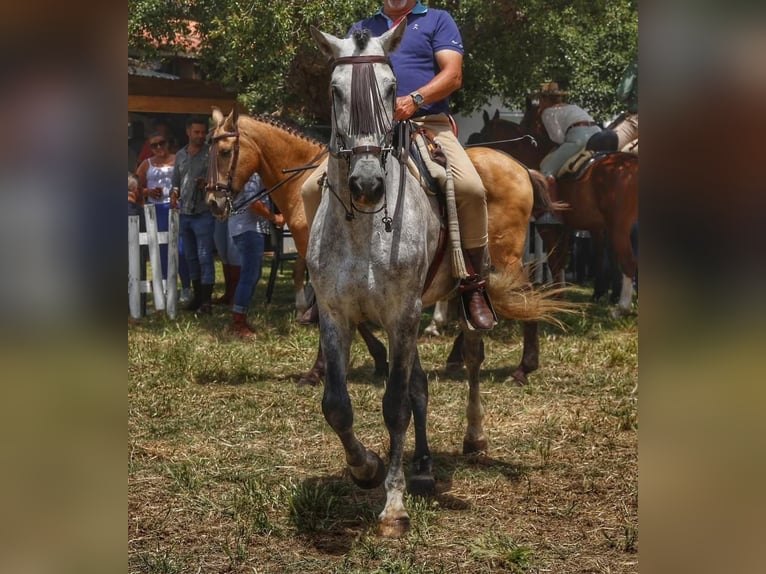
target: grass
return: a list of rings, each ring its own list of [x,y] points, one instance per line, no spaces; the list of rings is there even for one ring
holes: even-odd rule
[[[487,455],[464,457],[461,452],[465,421],[466,384],[445,375],[443,366],[457,327],[438,339],[422,339],[419,349],[430,387],[429,431],[438,491],[433,498],[406,497],[412,528],[401,541],[376,537],[377,516],[385,501],[384,489],[359,490],[346,475],[342,447],[320,412],[322,388],[296,387],[295,378],[313,363],[319,332],[295,324],[289,277],[280,274],[272,305],[263,304],[266,278],[259,284],[249,318],[258,333],[257,342],[242,342],[228,335],[229,314],[219,306],[209,318],[180,313],[175,322],[158,313],[128,323],[129,477],[128,570],[132,573],[238,572],[279,573],[302,572],[365,573],[604,572],[638,572],[637,465],[637,317],[613,320],[604,306],[589,306],[582,315],[564,318],[568,329],[541,328],[541,367],[522,389],[509,380],[522,351],[520,326],[504,321],[487,337],[482,390],[489,443]],[[372,376],[372,363],[359,339],[352,350],[349,384],[359,438],[386,459],[388,439],[381,415],[383,381]],[[590,291],[577,288],[570,297],[586,302]],[[406,457],[412,456],[413,436],[409,430]]]

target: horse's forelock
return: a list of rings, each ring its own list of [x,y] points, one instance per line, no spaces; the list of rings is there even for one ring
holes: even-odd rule
[[[356,45],[359,50],[364,50],[367,46],[371,37],[370,30],[366,29],[358,29],[353,31],[352,37]]]

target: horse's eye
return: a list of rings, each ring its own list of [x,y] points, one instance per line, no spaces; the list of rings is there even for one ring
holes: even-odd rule
[[[231,154],[231,149],[222,149],[219,151],[219,155],[224,158],[226,158],[230,156]]]

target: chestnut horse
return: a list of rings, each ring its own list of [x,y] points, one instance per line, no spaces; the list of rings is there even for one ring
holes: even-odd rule
[[[638,157],[634,154],[616,152],[600,155],[578,178],[568,177],[558,178],[558,200],[568,204],[570,208],[560,212],[565,226],[546,225],[537,227],[549,253],[548,262],[554,277],[559,277],[566,265],[571,231],[581,229],[589,231],[598,254],[604,251],[604,241],[609,246],[623,275],[618,312],[627,312],[631,305],[633,289],[632,281],[637,271],[637,263],[630,242],[630,229],[638,217]],[[525,114],[520,124],[500,119],[498,110],[491,119],[484,111],[484,126],[479,133],[472,136],[471,142],[491,142],[481,144],[501,149],[526,163],[529,167],[538,168],[542,159],[556,147],[548,136],[539,116],[545,107],[528,97]],[[601,281],[597,279],[595,299],[605,290]],[[535,142],[521,137],[531,135]]]

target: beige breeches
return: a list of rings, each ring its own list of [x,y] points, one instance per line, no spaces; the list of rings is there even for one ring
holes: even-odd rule
[[[624,148],[626,144],[638,138],[638,114],[627,114],[613,130],[618,136],[618,145],[617,149],[620,150]]]
[[[486,246],[488,240],[486,194],[483,184],[476,170],[459,141],[452,132],[448,117],[442,114],[438,114],[415,119],[414,123],[425,127],[434,133],[448,159],[453,176],[458,217],[463,248],[469,249]],[[326,171],[326,160],[314,171],[303,184],[302,193],[307,220],[310,228],[321,199],[321,192],[319,188],[319,180]]]

